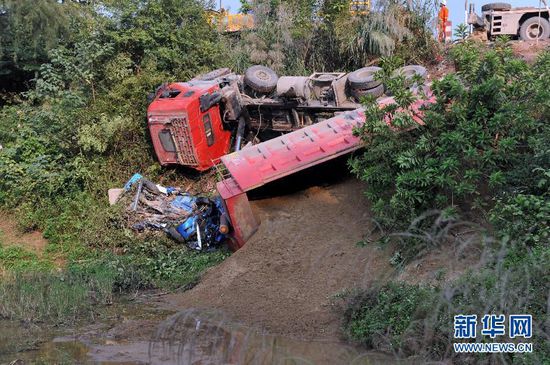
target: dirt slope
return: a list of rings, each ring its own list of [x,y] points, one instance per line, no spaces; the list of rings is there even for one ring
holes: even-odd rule
[[[190,308],[218,309],[236,321],[277,334],[293,337],[335,339],[339,337],[340,319],[330,306],[330,297],[343,289],[366,285],[390,270],[387,256],[376,247],[360,248],[356,245],[370,224],[368,212],[368,204],[362,193],[364,189],[361,183],[352,178],[329,187],[315,187],[290,195],[253,202],[253,207],[263,223],[258,232],[245,246],[220,265],[210,270],[196,287],[186,293],[167,296],[168,307],[178,310]]]
[[[0,211],[0,244],[7,246],[14,245],[21,246],[37,253],[42,253],[47,243],[46,239],[43,238],[42,233],[37,231],[24,233],[17,229],[17,225],[14,217],[10,216],[8,213]]]

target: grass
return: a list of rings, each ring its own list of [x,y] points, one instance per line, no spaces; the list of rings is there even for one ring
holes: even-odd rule
[[[29,207],[20,208],[17,215],[19,224],[26,229],[40,229],[48,241],[42,253],[37,253],[16,245],[4,246],[0,237],[0,317],[31,322],[44,322],[70,324],[80,319],[93,318],[102,306],[115,300],[116,296],[140,289],[159,288],[170,290],[185,290],[195,285],[205,270],[225,259],[230,253],[223,250],[208,253],[191,251],[184,246],[175,243],[161,234],[137,235],[125,228],[119,211],[114,207],[107,208],[84,194],[68,199],[62,199],[55,204],[38,207],[34,210]]]
[[[18,271],[32,270],[39,271],[53,269],[55,265],[54,262],[46,258],[41,258],[35,253],[27,250],[20,246],[4,246],[0,244],[0,271]]]
[[[448,282],[440,281],[435,286],[406,284],[401,282],[391,282],[383,286],[350,292],[344,300],[344,331],[349,340],[361,344],[370,349],[393,352],[401,356],[420,356],[427,361],[451,361],[456,364],[478,363],[483,364],[496,363],[539,364],[550,363],[550,328],[548,324],[548,294],[550,290],[550,271],[547,266],[550,261],[550,248],[547,244],[532,248],[526,247],[522,241],[518,242],[507,239],[491,239],[485,236],[483,244],[475,240],[450,238],[448,234],[442,234],[434,242],[434,236],[427,237],[439,248],[452,241],[454,245],[460,245],[465,252],[481,247],[479,263],[469,266],[461,276]],[[452,351],[453,335],[453,316],[460,314],[477,314],[479,319],[485,314],[526,314],[533,315],[533,338],[527,341],[534,343],[534,352],[530,354],[487,354],[473,358],[465,354],[457,354]],[[507,337],[494,340],[502,342],[515,342]],[[477,342],[488,340],[478,335]]]
[[[1,259],[14,264],[5,273],[0,283],[0,317],[29,322],[45,322],[71,324],[80,319],[94,317],[101,306],[112,302],[117,294],[123,294],[129,291],[157,287],[174,290],[190,288],[197,283],[202,273],[209,267],[216,264],[225,258],[226,253],[220,252],[209,254],[194,253],[168,249],[166,254],[152,257],[137,253],[110,257],[105,256],[99,259],[78,263],[71,263],[61,271],[46,268],[48,263],[44,264],[28,253],[21,254],[21,251],[10,248],[9,252],[16,252],[5,256]]]
[[[101,275],[77,275],[70,271],[65,273],[43,272],[32,272],[26,273],[20,272],[12,274],[0,283],[0,316],[12,320],[16,319],[28,322],[34,322],[73,323],[80,318],[94,315],[95,305],[100,304],[105,304],[112,300],[112,290],[113,276],[111,272],[106,271]]]
[[[120,247],[105,248],[86,245],[76,240],[62,229],[60,223],[50,220],[48,233],[51,239],[41,255],[17,245],[4,246],[0,244],[0,318],[4,318],[29,322],[47,322],[57,324],[72,324],[81,319],[94,318],[102,306],[112,302],[117,295],[122,295],[130,291],[152,288],[161,288],[171,290],[185,290],[195,285],[204,271],[225,259],[230,254],[224,250],[208,253],[194,252],[181,245],[177,245],[163,236],[153,235],[140,237],[128,236],[113,229],[108,230],[102,234],[116,233],[115,237],[121,239]]]
[[[136,290],[151,288],[163,288],[171,290],[185,290],[195,285],[205,270],[223,260],[229,254],[224,251],[209,253],[191,252],[183,247],[172,248],[164,246],[160,247],[150,244],[147,251],[141,247],[123,255],[101,254],[98,258],[69,263],[64,269],[53,269],[54,264],[18,247],[0,248],[0,262],[4,269],[4,274],[0,282],[0,317],[15,320],[22,320],[28,322],[47,322],[59,324],[74,324],[78,319],[94,318],[101,306],[111,303],[117,295]]]

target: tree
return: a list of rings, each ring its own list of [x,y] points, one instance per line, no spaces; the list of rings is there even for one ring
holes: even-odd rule
[[[76,5],[72,2],[64,3],[53,0],[34,1],[30,0],[7,0],[0,7],[0,50],[0,83],[4,91],[22,91],[25,87],[25,83],[35,76],[35,72],[39,69],[41,64],[49,60],[48,52],[70,36],[69,32],[70,24],[77,14]]]
[[[185,78],[192,76],[196,72],[205,71],[218,64],[222,58],[218,35],[208,23],[206,17],[203,4],[194,0],[162,0],[156,1],[127,0],[123,1],[104,1],[105,11],[110,14],[110,24],[106,30],[107,41],[114,44],[118,51],[131,55],[133,62],[138,66],[146,60],[153,60],[157,63],[158,68],[172,73],[178,77]]]

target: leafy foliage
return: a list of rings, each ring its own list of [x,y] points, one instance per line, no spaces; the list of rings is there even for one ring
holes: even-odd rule
[[[468,29],[468,25],[461,23],[462,24],[458,24],[454,32],[454,36],[459,39],[463,40],[466,39],[469,33]]]
[[[440,50],[432,35],[430,25],[433,18],[434,10],[432,1],[405,1],[387,0],[374,2],[372,10],[366,14],[350,14],[349,1],[343,0],[317,1],[305,0],[294,1],[252,0],[245,3],[244,12],[252,12],[255,17],[255,30],[244,32],[240,39],[230,42],[229,46],[232,63],[238,71],[242,71],[252,64],[258,63],[265,64],[282,73],[291,74],[303,74],[315,71],[353,71],[381,56],[398,55],[408,62],[425,63],[433,62]]]
[[[350,338],[376,349],[392,350],[403,356],[417,355],[430,360],[449,360],[455,363],[501,363],[536,364],[550,362],[548,310],[550,244],[548,227],[550,205],[548,179],[550,142],[548,125],[550,95],[545,81],[550,75],[550,53],[542,52],[533,66],[514,56],[504,40],[499,38],[492,50],[487,51],[477,44],[467,41],[453,47],[450,52],[458,71],[432,83],[435,103],[423,109],[423,125],[417,125],[412,118],[415,112],[411,107],[418,96],[403,86],[405,80],[392,77],[391,71],[396,62],[388,59],[382,77],[393,92],[396,103],[382,108],[374,104],[366,104],[366,125],[356,132],[365,140],[365,153],[350,160],[351,170],[368,183],[366,194],[374,203],[373,208],[382,227],[393,229],[407,227],[405,232],[389,234],[385,238],[397,238],[398,264],[402,265],[436,247],[453,247],[462,252],[480,252],[480,260],[458,278],[432,286],[414,286],[398,283],[370,289],[353,297],[346,313],[345,329]],[[536,350],[531,354],[458,355],[452,349],[453,336],[451,332],[454,314],[477,314],[478,318],[488,313],[532,313],[535,323],[533,341]],[[494,239],[486,234],[462,239],[458,233],[467,228],[456,219],[461,216],[468,216],[484,223],[486,217],[492,224]],[[426,213],[434,208],[443,209],[443,215]],[[481,232],[480,227],[472,227],[469,232]],[[398,312],[390,311],[395,307],[404,307]]]
[[[524,364],[541,364],[550,361],[550,348],[547,341],[550,330],[548,323],[547,292],[550,273],[547,267],[550,252],[548,247],[531,253],[523,250],[521,260],[509,261],[518,253],[516,245],[507,246],[508,241],[502,241],[503,245],[497,250],[487,247],[482,254],[483,259],[459,278],[445,282],[438,282],[436,286],[414,285],[398,282],[392,282],[381,287],[373,287],[349,296],[344,315],[344,329],[348,338],[369,348],[393,352],[404,357],[413,355],[429,361],[450,361],[454,364],[484,364],[501,363]],[[492,354],[476,355],[458,354],[453,351],[453,316],[461,314],[477,314],[478,318],[489,313],[499,313],[508,314],[528,313],[533,315],[533,334],[534,352],[529,354]],[[478,334],[477,343],[484,339]]]
[[[365,291],[353,298],[344,315],[344,325],[346,329],[347,336],[354,340],[359,341],[368,347],[389,350],[400,347],[407,331],[411,331],[413,321],[424,318],[431,308],[434,292],[428,288],[402,283],[390,283],[376,290]]]
[[[0,6],[0,50],[0,89],[4,92],[25,90],[28,85],[26,83],[32,78],[43,62],[49,61],[48,52],[57,47],[61,41],[71,37],[70,25],[73,17],[86,9],[75,2],[68,2],[62,3],[58,1],[48,0],[38,2],[30,0],[6,0]]]
[[[383,223],[389,225],[396,224],[402,226],[426,210],[437,208],[464,212],[489,208],[493,199],[506,192],[516,192],[532,189],[525,179],[541,181],[548,166],[548,160],[533,157],[547,150],[548,114],[547,88],[540,82],[550,74],[548,65],[549,53],[543,53],[533,67],[513,57],[508,48],[497,49],[483,54],[467,42],[454,48],[461,71],[434,82],[432,88],[437,101],[425,110],[423,119],[426,125],[418,126],[412,118],[414,111],[410,108],[416,98],[410,90],[404,89],[399,90],[392,80],[387,81],[394,92],[396,103],[380,108],[373,104],[366,107],[367,121],[359,132],[366,144],[365,153],[351,161],[351,167],[357,176],[368,183],[366,194],[374,203],[374,210]],[[395,133],[394,128],[411,129],[403,133]],[[393,127],[386,124],[390,119]]]
[[[374,56],[386,56],[394,55],[401,58],[408,63],[416,63],[427,64],[433,61],[440,52],[439,45],[435,42],[430,28],[435,10],[433,1],[406,1],[384,0],[373,3],[373,10],[363,17],[356,17],[342,16],[338,18],[335,30],[337,39],[340,44],[340,49],[352,60],[358,59],[365,63]]]
[[[44,31],[43,37],[52,37],[52,43],[28,36],[24,41],[36,40],[36,59],[18,58],[17,68],[33,70],[33,86],[20,96],[21,100],[0,110],[0,207],[14,211],[23,230],[41,229],[48,242],[44,256],[39,257],[19,248],[0,248],[0,268],[7,272],[0,291],[11,292],[3,298],[1,315],[19,319],[65,321],[87,312],[94,301],[87,296],[93,282],[101,278],[101,297],[110,298],[114,290],[129,290],[159,286],[184,289],[197,281],[202,271],[226,257],[226,253],[197,254],[157,236],[137,237],[126,229],[120,220],[120,212],[106,205],[105,194],[108,188],[120,185],[137,170],[156,180],[163,171],[154,160],[144,121],[147,104],[146,94],[168,80],[183,79],[216,66],[222,50],[220,37],[207,23],[201,2],[190,0],[149,1],[127,0],[94,2],[68,2],[44,1],[32,12],[38,12],[35,26],[45,26],[42,14],[59,13],[59,25]],[[0,21],[16,22],[34,2],[7,2],[8,18],[0,16]],[[65,314],[59,312],[65,304],[50,296],[47,288],[55,288],[52,294],[72,298],[74,305],[69,305]],[[4,45],[17,39],[2,38],[4,55],[14,60],[17,55]],[[51,272],[55,262],[68,261],[67,266],[62,273]],[[21,38],[31,30],[9,28]],[[22,302],[29,302],[20,312],[9,310]]]
[[[518,194],[511,197],[506,197],[499,199],[497,203],[490,213],[490,220],[501,235],[506,236],[510,239],[516,241],[520,241],[525,245],[529,247],[542,246],[547,246],[550,241],[550,199],[544,196]]]

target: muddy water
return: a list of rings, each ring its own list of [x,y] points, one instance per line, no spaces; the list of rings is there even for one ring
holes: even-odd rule
[[[210,364],[364,364],[396,364],[403,363],[387,355],[372,353],[364,353],[353,347],[342,343],[322,341],[306,341],[269,335],[233,322],[222,313],[218,312],[189,309],[165,318],[167,314],[146,306],[119,306],[113,311],[121,311],[122,315],[105,318],[102,322],[69,331],[25,327],[13,322],[0,322],[0,364],[7,364],[19,358],[23,363],[58,364]]]
[[[155,298],[156,293],[146,293],[137,298],[122,298],[117,302],[110,306],[98,308],[94,321],[68,328],[40,323],[34,324],[28,324],[16,321],[0,320],[0,365],[7,364],[20,360],[17,364],[56,364],[95,363],[88,355],[92,344],[107,344],[126,337],[140,339],[150,338],[156,326],[174,311],[160,310],[145,303]]]

